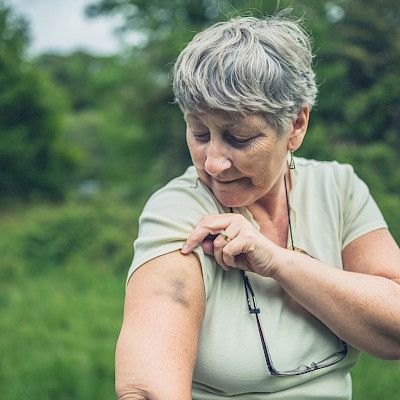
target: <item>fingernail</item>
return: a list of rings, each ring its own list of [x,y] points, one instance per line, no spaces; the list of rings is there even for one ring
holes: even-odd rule
[[[188,245],[186,244],[185,243],[181,249],[182,252],[189,252],[189,248],[190,249]]]

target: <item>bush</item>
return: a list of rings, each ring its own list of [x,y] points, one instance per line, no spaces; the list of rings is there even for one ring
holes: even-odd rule
[[[108,204],[102,200],[83,204],[74,203],[62,206],[39,206],[21,213],[17,219],[6,218],[0,240],[0,249],[3,255],[1,273],[3,278],[23,272],[32,275],[43,274],[53,270],[63,269],[75,263],[83,263],[92,268],[101,267],[119,274],[125,272],[132,256],[132,245],[133,239],[136,235],[134,226],[137,216],[128,206],[120,204]]]
[[[26,399],[79,399],[83,400],[108,399],[114,397],[114,351],[122,317],[125,276],[132,256],[132,245],[138,213],[125,204],[98,200],[82,204],[74,203],[56,207],[36,206],[18,213],[14,212],[3,215],[3,228],[0,233],[0,286],[0,330],[7,333],[0,338],[0,384],[2,388],[2,397],[9,400]]]

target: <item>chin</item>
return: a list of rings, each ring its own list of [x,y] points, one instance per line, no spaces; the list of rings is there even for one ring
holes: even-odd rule
[[[247,198],[243,198],[243,196],[232,195],[222,194],[215,194],[214,192],[214,195],[219,202],[221,204],[226,207],[235,207],[235,208],[239,207],[243,207],[247,206],[251,204],[251,199]]]

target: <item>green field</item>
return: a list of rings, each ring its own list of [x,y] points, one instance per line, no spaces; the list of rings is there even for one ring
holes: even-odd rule
[[[74,203],[58,207],[39,206],[2,215],[2,228],[0,234],[0,283],[0,328],[2,333],[0,341],[0,371],[1,399],[11,400],[24,399],[72,399],[76,400],[109,399],[114,397],[114,349],[121,322],[122,314],[125,275],[132,255],[132,239],[136,234],[134,227],[138,212],[123,204],[109,205],[104,201],[81,205]],[[364,355],[353,374],[355,400],[381,399],[390,400],[400,398],[400,362],[384,362]]]

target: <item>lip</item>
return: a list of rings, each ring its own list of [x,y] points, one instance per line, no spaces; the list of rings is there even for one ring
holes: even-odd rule
[[[216,178],[213,178],[213,180],[220,184],[224,184],[224,185],[232,183],[234,183],[240,180],[240,177],[239,179],[229,180],[220,180]]]

